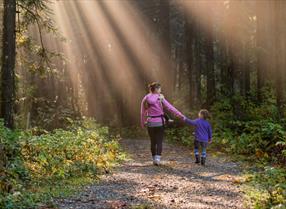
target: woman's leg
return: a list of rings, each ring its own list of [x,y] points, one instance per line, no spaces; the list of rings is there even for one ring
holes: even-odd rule
[[[157,127],[156,140],[157,149],[156,150],[156,155],[157,155],[161,156],[163,147],[164,132],[164,128],[163,126],[161,127]]]
[[[154,157],[156,154],[156,130],[155,128],[157,127],[148,127],[148,133],[151,143],[151,151],[153,159],[154,159]]]

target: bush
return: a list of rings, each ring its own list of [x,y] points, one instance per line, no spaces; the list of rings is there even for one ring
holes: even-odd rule
[[[262,171],[251,174],[247,177],[247,185],[245,189],[247,193],[250,206],[254,208],[268,209],[277,208],[281,209],[286,207],[286,173],[285,169],[279,168],[269,167],[265,167]]]
[[[26,166],[31,172],[34,177],[44,178],[57,177],[63,178],[86,173],[94,174],[98,172],[98,169],[108,170],[110,166],[110,162],[114,162],[116,160],[118,149],[118,145],[116,141],[108,139],[106,135],[107,133],[105,129],[101,130],[102,134],[95,131],[88,131],[78,127],[78,129],[73,131],[56,130],[51,134],[47,134],[39,136],[32,136],[27,138],[21,142],[22,148],[22,153]]]
[[[275,168],[273,164],[285,165],[286,161],[286,131],[285,120],[280,120],[278,116],[278,110],[272,98],[268,96],[269,100],[259,105],[256,104],[252,101],[235,98],[228,99],[218,102],[213,106],[212,111],[214,118],[213,123],[215,135],[214,143],[222,147],[229,152],[246,156],[248,160],[251,159],[253,164],[256,169],[249,177],[247,187],[244,189],[247,195],[249,208],[255,208],[260,209],[269,208],[286,208],[286,175],[285,169],[279,166]],[[271,162],[272,166],[265,167],[262,171],[261,168],[268,164]]]
[[[1,171],[0,186],[1,184],[0,208],[32,208],[38,201],[43,201],[52,196],[50,188],[42,194],[39,194],[39,187],[50,184],[51,189],[56,184],[60,185],[70,179],[87,177],[92,178],[98,174],[109,171],[121,157],[119,150],[118,138],[111,136],[107,127],[102,127],[90,120],[73,122],[68,130],[57,129],[51,132],[47,132],[41,131],[42,135],[34,135],[35,130],[25,131],[11,131],[3,127],[3,123],[0,124],[0,129],[1,145],[4,147],[6,159]],[[37,129],[36,133],[40,133]]]
[[[175,128],[171,128],[166,130],[166,137],[169,142],[174,143],[179,142],[187,146],[191,146],[190,147],[193,145],[194,137],[194,132],[193,134],[194,129],[186,126],[187,127]]]
[[[255,156],[261,159],[268,159],[278,161],[281,163],[285,162],[285,157],[284,155],[286,147],[283,142],[286,142],[286,136],[285,121],[281,120],[278,120],[278,112],[276,106],[271,102],[272,100],[260,105],[256,105],[251,101],[233,97],[232,99],[226,99],[216,103],[212,108],[212,112],[214,116],[213,124],[215,135],[214,143],[220,145],[226,149],[224,150],[238,154],[242,154]],[[239,107],[240,117],[236,116],[235,111],[234,103]]]

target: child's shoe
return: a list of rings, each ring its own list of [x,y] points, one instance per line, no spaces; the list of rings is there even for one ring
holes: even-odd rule
[[[201,165],[205,166],[203,165],[205,165],[206,157],[201,157]]]
[[[198,164],[200,163],[200,160],[199,155],[195,155],[195,163]]]

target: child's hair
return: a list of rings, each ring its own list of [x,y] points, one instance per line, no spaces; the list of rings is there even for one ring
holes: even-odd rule
[[[201,114],[203,118],[206,119],[210,118],[210,114],[209,114],[208,110],[204,109],[201,109],[199,112],[200,116]]]
[[[160,83],[156,82],[154,82],[148,85],[150,91],[152,92],[156,91],[154,90],[157,89],[161,87]]]

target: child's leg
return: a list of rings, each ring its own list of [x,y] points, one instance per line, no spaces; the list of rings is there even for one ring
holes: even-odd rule
[[[205,158],[206,158],[206,154],[207,154],[206,150],[206,146],[204,144],[202,147],[202,152],[201,156]]]
[[[205,142],[201,142],[202,149],[201,162],[202,165],[205,165],[206,156],[207,152],[206,154],[207,143]]]
[[[199,142],[196,140],[194,140],[194,151],[195,159],[196,159],[195,163],[199,163],[200,162],[199,155]]]

